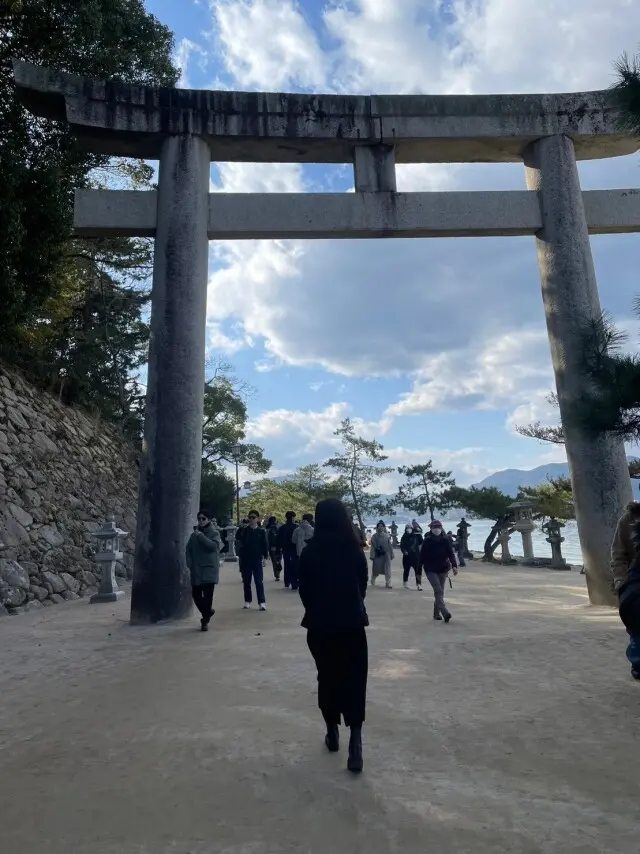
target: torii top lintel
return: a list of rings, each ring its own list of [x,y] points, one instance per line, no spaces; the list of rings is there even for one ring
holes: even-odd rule
[[[396,162],[519,162],[527,145],[547,135],[564,134],[573,138],[577,159],[597,159],[634,153],[639,146],[636,139],[620,132],[607,91],[568,94],[351,96],[170,89],[89,79],[14,60],[13,65],[16,85],[24,105],[35,114],[69,122],[84,148],[103,154],[158,159],[163,140],[172,135],[195,134],[204,137],[210,145],[212,161],[352,163],[354,145],[394,145]]]

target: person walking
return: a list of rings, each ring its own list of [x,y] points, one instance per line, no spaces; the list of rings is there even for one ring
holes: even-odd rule
[[[371,539],[370,558],[372,562],[371,585],[374,586],[377,576],[384,574],[385,578],[385,585],[386,589],[391,589],[391,562],[394,557],[393,548],[384,521],[380,520],[376,526],[376,530]]]
[[[266,530],[259,525],[259,514],[255,511],[251,511],[248,516],[248,525],[239,530],[238,542],[238,554],[244,589],[244,609],[250,609],[252,602],[252,579],[255,584],[259,610],[266,611],[266,601],[264,589],[263,570],[263,563],[269,556],[269,548]]]
[[[219,582],[220,553],[222,544],[220,533],[207,511],[200,510],[197,517],[197,523],[194,527],[186,546],[186,562],[191,574],[192,596],[197,609],[201,615],[201,630],[206,633],[211,619],[215,612],[212,606],[215,587]]]
[[[339,728],[342,721],[350,730],[347,769],[354,773],[362,772],[363,766],[362,730],[365,718],[368,665],[368,649],[365,627],[370,625],[365,605],[368,572],[367,561],[345,505],[337,499],[324,499],[316,505],[314,536],[301,553],[299,565],[299,593],[305,611],[301,626],[307,629],[307,644],[317,666],[318,690],[318,705],[326,725],[325,743],[330,753],[339,751]]]
[[[284,572],[284,585],[287,589],[291,587],[292,576],[295,574],[295,565],[297,560],[295,544],[293,542],[293,534],[298,526],[295,521],[296,513],[293,511],[287,511],[285,515],[286,522],[278,529],[277,546],[283,556]]]
[[[454,574],[458,574],[457,564],[454,551],[450,541],[443,533],[441,521],[435,520],[429,524],[429,533],[425,536],[420,553],[420,566],[426,572],[427,578],[434,592],[434,602],[433,619],[438,620],[444,619],[446,624],[451,620],[452,616],[444,601],[444,591],[449,570],[453,570]]]
[[[611,548],[611,567],[613,579],[613,589],[618,594],[620,616],[629,636],[626,652],[626,656],[631,668],[631,674],[634,679],[640,680],[640,502],[631,502],[618,522]]]
[[[273,569],[275,582],[279,582],[282,569],[282,553],[278,546],[278,528],[277,519],[274,515],[268,518],[266,529],[268,538],[269,552]]]
[[[414,530],[411,524],[407,524],[403,535],[400,542],[403,564],[403,585],[404,589],[409,589],[408,583],[411,570],[413,569],[415,575],[417,590],[422,592],[422,575],[420,561],[420,551],[423,540],[422,534]]]
[[[307,513],[302,516],[302,521],[292,535],[292,542],[296,549],[295,558],[291,565],[290,571],[291,589],[298,590],[298,571],[299,561],[304,549],[309,541],[313,538],[314,534],[313,515]]]

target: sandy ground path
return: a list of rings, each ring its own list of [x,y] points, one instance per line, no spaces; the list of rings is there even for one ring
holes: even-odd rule
[[[128,601],[110,607],[75,603],[0,621],[0,849],[8,854],[361,854],[544,852],[640,852],[640,685],[631,681],[624,658],[625,634],[612,611],[587,607],[582,576],[576,573],[477,567],[463,571],[448,599],[455,618],[449,626],[431,621],[431,595],[402,589],[396,560],[394,589],[370,591],[370,698],[365,736],[365,773],[355,778],[345,770],[346,752],[327,754],[315,696],[315,674],[300,625],[301,607],[297,597],[268,582],[268,613],[243,612],[236,567],[226,565],[216,599],[217,613],[210,633],[198,633],[196,620],[144,629],[128,626]]]

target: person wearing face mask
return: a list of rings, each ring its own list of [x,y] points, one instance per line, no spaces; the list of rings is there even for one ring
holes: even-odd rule
[[[425,537],[420,552],[420,566],[426,572],[427,578],[434,591],[434,604],[433,619],[438,620],[444,619],[446,624],[451,620],[452,616],[444,601],[444,593],[448,572],[453,568],[454,576],[458,574],[456,558],[452,545],[448,537],[443,534],[442,522],[435,520],[430,523],[429,532]]]
[[[404,589],[409,589],[409,576],[412,569],[414,570],[418,591],[422,591],[421,580],[422,582],[422,575],[420,565],[420,551],[423,540],[422,534],[414,530],[411,524],[407,524],[403,535],[400,542],[403,564],[403,585]]]
[[[215,586],[219,581],[220,550],[222,545],[220,533],[209,513],[202,510],[197,515],[197,523],[188,541],[186,549],[186,562],[191,574],[192,594],[194,603],[201,615],[201,628],[203,632],[208,631],[209,623],[214,613],[212,605]]]

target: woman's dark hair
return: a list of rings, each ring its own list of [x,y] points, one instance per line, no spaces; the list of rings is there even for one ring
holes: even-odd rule
[[[316,546],[320,544],[337,544],[341,546],[353,546],[361,550],[361,545],[357,536],[349,513],[343,502],[337,499],[331,498],[319,501],[315,509],[315,526],[314,535],[310,542]]]
[[[277,518],[274,516],[270,516],[267,523],[268,525],[269,526],[277,524]]]

